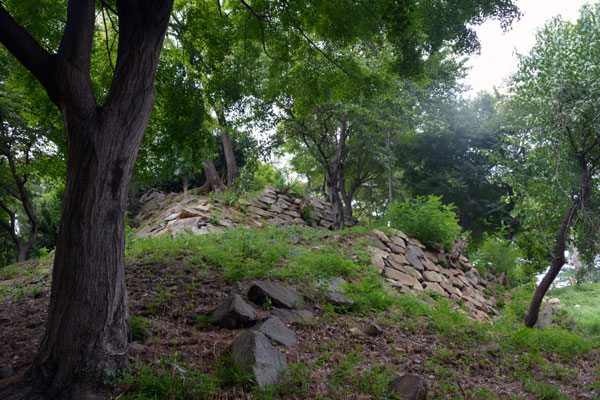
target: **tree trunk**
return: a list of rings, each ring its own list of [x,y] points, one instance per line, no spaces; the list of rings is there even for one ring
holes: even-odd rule
[[[126,365],[130,333],[124,265],[125,234],[124,227],[128,191],[134,164],[154,102],[154,81],[157,65],[173,2],[160,0],[116,0],[119,19],[119,44],[114,76],[104,106],[97,106],[90,79],[90,63],[94,32],[95,0],[79,0],[68,2],[66,27],[57,54],[50,55],[10,17],[0,4],[0,40],[44,85],[50,98],[62,112],[67,139],[68,155],[67,178],[52,278],[52,288],[46,329],[37,355],[23,382],[30,387],[29,391],[15,391],[14,386],[0,394],[0,398],[68,399],[96,399],[102,376],[107,370],[114,372]]]
[[[227,169],[227,188],[230,189],[232,188],[234,182],[240,175],[234,152],[232,143],[228,132],[229,126],[226,120],[225,115],[223,110],[217,110],[217,118],[221,127],[221,135]]]
[[[207,183],[209,184],[213,191],[217,192],[223,190],[225,186],[216,169],[212,160],[205,160],[205,172]]]
[[[340,177],[339,185],[340,193],[344,203],[344,212],[345,216],[349,217],[353,217],[352,202],[352,198],[351,196],[346,189],[345,178],[342,174]]]
[[[333,214],[333,225],[335,229],[343,229],[345,225],[344,224],[344,213],[342,203],[338,192],[337,175],[333,170],[328,173],[327,185],[328,189],[329,201],[331,205]]]
[[[557,235],[556,244],[553,260],[548,271],[536,289],[533,296],[528,310],[525,316],[524,322],[527,327],[533,327],[537,320],[542,300],[554,280],[565,263],[565,256],[566,242],[569,229],[573,220],[577,215],[580,209],[585,209],[588,203],[590,195],[591,178],[584,155],[581,155],[579,160],[580,168],[580,190],[578,199],[576,199],[563,219]]]
[[[188,180],[188,176],[187,174],[183,174],[182,181],[183,179],[183,187],[184,199],[187,199],[188,195],[188,185],[189,187]]]
[[[394,200],[393,195],[393,172],[391,167],[391,163],[388,159],[388,201],[387,208],[391,208],[393,205]],[[389,138],[389,136],[386,140],[386,148],[388,151],[388,156],[391,148],[391,144]]]

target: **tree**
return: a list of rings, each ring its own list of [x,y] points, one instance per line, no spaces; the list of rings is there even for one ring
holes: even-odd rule
[[[2,393],[3,397],[96,398],[94,394],[104,370],[117,370],[127,362],[127,343],[130,333],[124,273],[124,226],[127,196],[134,164],[151,111],[154,98],[154,81],[157,65],[174,0],[121,0],[100,2],[105,12],[118,20],[118,49],[110,86],[95,91],[90,75],[95,25],[95,2],[91,0],[67,1],[66,18],[48,21],[61,32],[58,48],[50,47],[40,31],[27,31],[28,20],[18,22],[10,15],[18,9],[13,2],[6,0],[0,3],[0,41],[42,84],[51,100],[62,113],[68,148],[67,176],[59,235],[54,263],[50,304],[46,329],[36,358],[25,380],[32,390],[25,392],[21,388],[11,393]],[[243,0],[231,4],[242,8],[253,23],[249,29],[268,52],[265,38],[274,37],[278,55],[294,53],[296,43],[309,43],[311,48],[325,55],[334,51],[337,43],[349,42],[359,36],[380,35],[384,30],[397,50],[397,66],[412,65],[450,40],[458,49],[473,50],[477,43],[467,22],[479,22],[488,15],[510,22],[517,12],[511,0],[461,0],[459,4],[383,1],[373,3],[351,2],[344,7],[320,1],[296,1],[283,4],[278,1],[258,1],[251,6]],[[327,52],[320,47],[322,43],[328,46]],[[437,21],[447,21],[442,28]],[[37,41],[31,33],[39,34]]]
[[[520,208],[532,214],[527,222],[537,228],[531,221],[541,217],[547,227],[554,227],[555,236],[554,245],[550,246],[552,261],[546,274],[536,289],[525,317],[525,324],[530,327],[535,324],[543,297],[564,264],[566,245],[571,237],[579,250],[590,262],[598,251],[598,230],[600,219],[597,212],[600,158],[600,120],[597,113],[600,103],[597,95],[600,72],[596,66],[600,64],[600,54],[596,51],[600,38],[600,5],[582,7],[580,18],[575,25],[557,18],[547,24],[538,34],[536,44],[528,55],[521,57],[519,70],[513,78],[512,91],[513,109],[523,111],[516,116],[522,134],[514,138],[512,145],[518,148],[520,156],[526,160],[527,174],[518,174],[522,181],[516,188],[521,196]],[[535,215],[536,210],[544,214]]]
[[[54,264],[50,305],[45,333],[33,366],[29,370],[26,381],[31,390],[25,393],[21,387],[2,397],[21,397],[37,395],[55,398],[93,398],[105,369],[116,370],[125,365],[130,332],[124,274],[124,224],[127,193],[136,156],[152,109],[155,72],[173,1],[139,1],[116,0],[116,10],[110,12],[119,17],[119,34],[116,64],[111,84],[103,103],[99,103],[93,90],[90,72],[95,23],[95,2],[91,0],[68,1],[66,22],[57,52],[52,52],[45,48],[10,15],[11,4],[0,4],[0,41],[43,85],[50,99],[62,112],[68,146],[67,178],[60,229]]]
[[[430,194],[443,197],[445,202],[456,204],[458,208],[460,223],[464,230],[470,230],[474,239],[481,239],[484,231],[493,231],[506,224],[511,224],[514,220],[509,216],[513,206],[508,200],[512,189],[508,184],[496,181],[494,175],[495,163],[487,154],[501,149],[504,139],[512,133],[507,130],[507,120],[497,108],[500,99],[490,94],[481,94],[473,100],[459,100],[452,96],[451,103],[434,99],[429,105],[422,102],[424,111],[419,125],[420,133],[410,136],[398,150],[398,156],[403,162],[398,166],[404,170],[402,180],[408,191],[417,196],[424,196]]]

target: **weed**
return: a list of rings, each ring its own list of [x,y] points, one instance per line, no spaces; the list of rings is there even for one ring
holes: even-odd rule
[[[198,329],[202,329],[209,325],[209,324],[213,322],[213,318],[209,315],[205,314],[194,316],[195,322],[194,326]]]
[[[148,322],[149,322],[146,318],[137,316],[130,316],[130,323],[132,338],[134,341],[138,340],[142,340],[150,336],[151,336],[151,332],[148,327]]]

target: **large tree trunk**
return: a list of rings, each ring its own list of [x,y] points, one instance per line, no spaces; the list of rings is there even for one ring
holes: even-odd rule
[[[0,398],[69,399],[92,399],[100,397],[96,394],[105,370],[114,371],[126,365],[128,341],[130,334],[124,264],[126,200],[134,163],[152,109],[156,68],[171,10],[172,0],[116,0],[119,22],[119,44],[115,72],[105,104],[97,107],[90,79],[90,64],[95,15],[95,0],[69,1],[65,31],[57,55],[48,54],[0,7],[0,39],[7,47],[44,85],[50,98],[62,110],[68,147],[67,179],[52,279],[52,288],[46,330],[34,363],[24,379],[30,391],[8,389],[8,393],[0,393]]]
[[[207,194],[211,192],[218,192],[224,190],[225,186],[216,169],[212,160],[204,160],[205,166],[204,170],[206,179],[205,183],[201,186],[190,191],[192,193],[196,195],[203,195]]]
[[[232,143],[228,131],[229,127],[223,110],[218,110],[217,113],[218,120],[221,127],[221,136],[224,152],[225,159],[227,168],[227,188],[231,189],[235,181],[240,175],[234,152]]]
[[[528,310],[525,316],[524,322],[527,327],[533,327],[538,318],[539,311],[543,298],[561,269],[565,263],[565,254],[568,232],[572,222],[577,215],[580,209],[585,209],[589,201],[590,193],[591,177],[586,163],[585,155],[581,155],[579,160],[580,168],[580,190],[579,195],[564,217],[562,221],[557,235],[556,244],[553,260],[546,274],[536,289],[533,296]]]

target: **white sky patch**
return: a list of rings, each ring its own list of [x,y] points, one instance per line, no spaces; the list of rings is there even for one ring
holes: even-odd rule
[[[493,92],[494,87],[498,88],[500,92],[504,92],[506,78],[517,70],[517,62],[515,51],[521,54],[525,54],[531,49],[535,42],[535,36],[538,29],[544,26],[546,22],[555,16],[560,15],[563,19],[575,22],[579,15],[580,8],[585,4],[594,4],[589,0],[517,0],[516,3],[522,14],[521,19],[512,25],[512,29],[504,34],[497,21],[488,21],[475,28],[481,43],[481,54],[472,56],[466,65],[472,68],[464,81],[472,89],[466,94],[471,97],[483,90]]]

